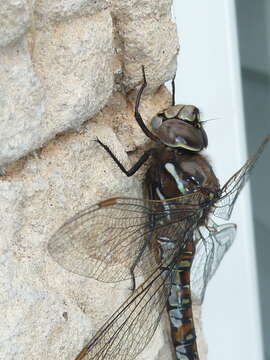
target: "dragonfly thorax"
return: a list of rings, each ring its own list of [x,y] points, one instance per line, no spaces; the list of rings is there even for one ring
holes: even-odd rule
[[[206,194],[214,194],[218,192],[220,188],[218,180],[215,175],[209,162],[201,155],[196,153],[180,154],[178,150],[173,150],[169,151],[163,148],[159,150],[159,153],[156,161],[159,163],[154,163],[149,169],[146,175],[146,183],[148,187],[151,187],[151,193],[154,198],[155,199],[159,200],[172,198],[188,194],[198,191],[202,191]]]

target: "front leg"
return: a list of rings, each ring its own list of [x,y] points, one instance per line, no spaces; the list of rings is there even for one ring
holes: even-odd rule
[[[156,153],[156,149],[153,148],[146,151],[145,152],[140,158],[131,168],[132,169],[126,170],[125,168],[113,153],[109,148],[108,146],[104,144],[98,139],[96,141],[102,146],[111,157],[120,169],[121,171],[125,173],[128,177],[134,175],[141,166],[147,161],[150,156]]]
[[[147,127],[145,124],[139,111],[139,107],[141,99],[142,94],[144,90],[147,85],[146,77],[145,72],[144,66],[142,66],[143,79],[143,83],[137,95],[135,106],[135,110],[134,115],[136,120],[140,127],[147,137],[156,142],[160,142],[159,141],[158,137],[151,133],[151,132]]]

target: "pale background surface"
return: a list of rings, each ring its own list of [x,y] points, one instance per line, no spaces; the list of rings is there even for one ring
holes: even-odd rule
[[[270,133],[269,119],[270,109],[270,2],[266,0],[255,2],[251,0],[237,0],[237,16],[240,52],[243,87],[244,106],[246,118],[247,140],[248,148],[251,149],[256,145],[265,134]],[[261,160],[251,182],[251,189],[254,219],[256,247],[256,252],[258,268],[260,303],[262,319],[264,347],[264,360],[270,360],[270,314],[269,310],[270,298],[270,283],[269,279],[270,269],[269,261],[270,251],[269,230],[270,232],[270,218],[269,213],[270,195],[267,189],[270,183],[269,162],[269,152]]]
[[[253,129],[247,124],[245,129],[243,113],[239,57],[238,50],[234,1],[219,1],[209,0],[202,2],[191,0],[187,2],[174,1],[174,13],[180,34],[180,44],[181,48],[178,66],[177,89],[177,103],[194,103],[203,111],[203,119],[218,118],[207,126],[209,137],[209,146],[206,152],[209,156],[222,184],[243,164],[247,156],[246,147],[246,133],[250,135],[248,153],[253,152],[268,131],[256,113],[252,118]],[[238,224],[238,235],[232,247],[209,286],[203,309],[203,324],[209,349],[208,360],[238,360],[242,359],[263,360],[263,353],[256,262],[261,260],[262,255],[255,256],[255,239],[253,235],[253,226],[249,193],[247,188],[239,199],[231,220]],[[253,110],[253,115],[259,105],[267,102],[263,86],[254,81],[245,91],[245,103],[251,107],[253,96],[251,87],[260,86],[256,96],[261,100]],[[269,206],[269,200],[263,209],[259,199],[257,207],[261,207],[261,211],[255,210],[257,217],[255,226],[264,221],[265,227],[255,232],[258,244],[269,221],[269,216],[266,210]],[[264,190],[266,186],[262,173],[263,160],[256,170],[257,176],[254,180],[254,196],[258,189]],[[245,33],[247,54],[251,55],[253,44],[256,40]],[[267,281],[259,272],[261,289]],[[266,150],[263,161],[266,163],[269,158]],[[263,19],[257,17],[254,22],[260,23]],[[262,70],[269,69],[265,61]],[[254,16],[254,10],[250,9],[249,16]],[[244,0],[241,7],[249,7]],[[259,90],[264,96],[264,100],[259,97]],[[264,266],[260,263],[259,270]],[[252,98],[246,101],[246,96]],[[248,115],[250,108],[246,109]]]

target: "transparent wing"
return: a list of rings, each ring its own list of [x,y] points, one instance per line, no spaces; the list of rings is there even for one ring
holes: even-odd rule
[[[243,167],[232,176],[223,187],[221,190],[221,194],[219,200],[215,203],[214,208],[214,215],[223,219],[228,220],[230,217],[236,201],[238,196],[245,184],[248,180],[252,170],[259,157],[264,150],[270,138],[268,135],[260,145],[256,152],[247,160]]]
[[[146,346],[152,338],[160,320],[161,315],[165,307],[170,291],[170,287],[166,285],[169,275],[157,268],[143,284],[136,289],[132,296],[128,298],[104,325],[100,328],[96,334],[78,355],[75,360],[104,360],[102,359],[119,360],[134,359]]]
[[[232,244],[236,234],[236,224],[226,224],[217,226],[209,231],[205,229],[203,230],[208,231],[208,235],[204,236],[200,230],[198,233],[195,257],[191,269],[191,288],[193,297],[201,303],[203,301],[207,285],[210,279],[212,278],[216,271],[225,254]]]
[[[186,230],[187,222],[192,221],[196,224],[196,219],[200,217],[204,196],[199,192],[166,201],[166,206],[160,201],[151,201],[136,199],[121,198],[111,199],[101,202],[79,213],[64,224],[51,238],[48,245],[48,250],[54,260],[66,269],[77,274],[94,278],[100,281],[111,282],[131,278],[130,269],[135,262],[139,262],[136,268],[136,276],[153,270],[151,262],[154,254],[148,255],[154,250],[151,246],[151,239],[158,236],[166,236],[175,241],[182,241],[181,233]]]

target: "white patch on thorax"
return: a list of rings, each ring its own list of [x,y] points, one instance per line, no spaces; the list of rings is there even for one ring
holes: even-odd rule
[[[183,195],[187,193],[182,181],[181,180],[177,173],[175,166],[171,163],[166,163],[165,166],[166,169],[173,177],[174,178],[178,188],[181,194],[183,194]]]

